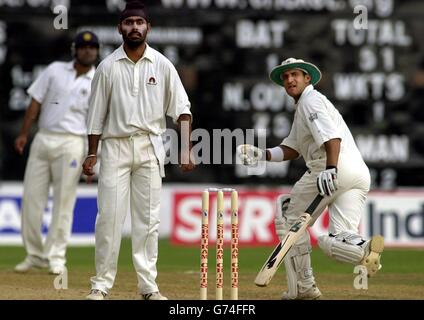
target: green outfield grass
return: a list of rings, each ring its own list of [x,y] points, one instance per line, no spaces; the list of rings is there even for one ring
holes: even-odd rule
[[[319,248],[313,248],[312,261],[315,277],[325,299],[424,299],[424,249],[385,249],[382,260],[383,268],[376,276],[368,280],[368,290],[357,290],[353,288],[353,266],[339,263],[325,256]],[[89,278],[94,275],[94,247],[68,247],[68,254],[69,290],[54,290],[52,282],[55,278],[44,270],[22,275],[13,273],[13,267],[24,258],[24,251],[22,247],[0,247],[0,299],[82,299],[89,289]],[[199,263],[200,247],[172,246],[166,239],[159,242],[158,283],[163,293],[174,299],[198,299]],[[239,252],[239,264],[240,284],[239,295],[241,299],[278,299],[282,291],[286,288],[283,267],[279,271],[268,288],[258,288],[253,283],[254,277],[272,250],[272,247],[240,247]],[[124,299],[137,299],[136,278],[131,259],[131,243],[126,238],[122,243],[119,261],[118,273],[114,287],[111,293],[111,298]],[[229,250],[226,246],[224,257],[224,295],[229,296]],[[210,255],[209,274],[210,286],[209,295],[213,299],[214,271],[214,248],[209,250]]]

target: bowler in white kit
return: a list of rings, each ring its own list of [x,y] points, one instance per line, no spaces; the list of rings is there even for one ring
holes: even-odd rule
[[[101,158],[98,189],[98,213],[95,229],[95,253],[96,275],[91,278],[91,290],[87,298],[91,300],[106,300],[115,281],[121,238],[121,231],[127,211],[131,211],[131,220],[132,256],[138,282],[138,292],[142,300],[163,300],[167,298],[160,293],[156,280],[157,272],[159,215],[162,179],[164,172],[165,153],[161,135],[166,131],[166,115],[181,127],[183,122],[191,133],[191,121],[190,102],[176,70],[169,60],[146,43],[146,38],[151,28],[145,6],[140,1],[129,1],[121,13],[118,29],[125,43],[100,63],[93,79],[88,125],[89,152],[83,166],[84,174],[93,175],[93,168],[96,163],[98,143],[102,139]],[[186,172],[195,168],[188,155],[191,147],[187,139],[181,151],[186,160],[181,161],[181,169]]]

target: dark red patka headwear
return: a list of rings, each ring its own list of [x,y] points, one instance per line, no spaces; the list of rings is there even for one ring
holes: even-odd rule
[[[147,12],[145,6],[141,1],[135,0],[128,0],[126,4],[125,9],[121,12],[119,21],[120,23],[127,18],[133,16],[139,16],[143,18],[147,21],[148,21],[148,17]]]

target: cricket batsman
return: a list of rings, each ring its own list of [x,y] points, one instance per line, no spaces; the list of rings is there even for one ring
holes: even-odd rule
[[[330,257],[336,260],[366,267],[368,276],[373,276],[381,268],[380,260],[384,245],[384,238],[378,235],[366,240],[357,232],[370,185],[370,173],[356,145],[352,135],[341,115],[331,102],[313,87],[321,80],[321,73],[317,66],[300,59],[288,58],[270,72],[270,79],[285,90],[295,101],[295,112],[291,131],[278,147],[262,150],[252,145],[242,145],[237,148],[237,153],[243,164],[251,166],[262,160],[277,162],[296,159],[303,156],[307,169],[303,176],[295,183],[289,195],[282,195],[278,198],[275,222],[276,232],[281,240],[319,192],[324,198],[314,211],[315,217],[328,207],[330,217],[328,234],[319,237],[318,242],[321,249]],[[282,299],[319,299],[321,294],[314,277],[310,258],[311,246],[309,233],[305,230],[299,237],[284,259],[288,285],[288,291],[283,293]]]

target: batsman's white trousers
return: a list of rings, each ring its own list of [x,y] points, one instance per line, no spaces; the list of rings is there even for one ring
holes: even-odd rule
[[[24,189],[22,201],[22,233],[23,241],[29,260],[36,259],[48,259],[50,266],[64,266],[66,262],[66,247],[71,232],[77,187],[81,174],[85,143],[85,137],[71,134],[55,133],[44,130],[40,130],[35,136],[30,148],[30,152],[26,167],[24,179]],[[43,214],[47,205],[50,183],[52,183],[53,191],[53,202],[52,219],[44,245],[43,244],[41,231]]]
[[[331,197],[325,196],[317,208],[314,212],[322,212],[328,205],[330,219],[329,224],[329,233],[336,235],[342,231],[347,231],[357,234],[366,199],[370,186],[370,176],[368,168],[362,159],[355,159],[340,153],[338,165],[338,178],[339,188]],[[316,179],[319,173],[325,169],[325,160],[320,159],[311,165],[310,171],[306,172],[291,190],[290,201],[285,217],[289,225],[292,225],[297,219],[307,208],[316,196],[318,192]],[[298,245],[306,244],[310,242],[310,238],[308,233],[305,231],[296,243]]]
[[[158,291],[156,280],[157,272],[156,265],[158,253],[158,238],[160,199],[162,180],[158,161],[148,135],[141,134],[128,138],[112,138],[103,140],[102,144],[98,191],[98,208],[99,212],[96,221],[95,239],[96,243],[95,253],[96,269],[96,276],[91,278],[92,289],[97,289],[107,293],[113,286],[117,270],[118,257],[120,248],[122,227],[130,204],[131,220],[132,254],[133,262],[137,275],[139,293],[144,294]]]

